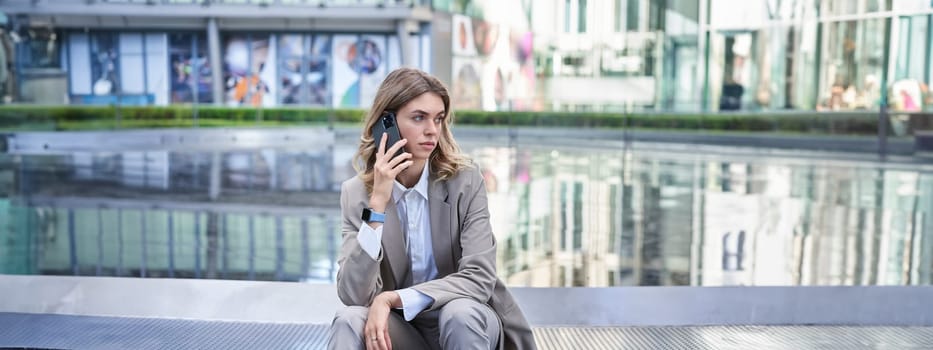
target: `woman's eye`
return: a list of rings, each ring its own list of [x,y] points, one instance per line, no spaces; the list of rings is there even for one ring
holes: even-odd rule
[[[414,116],[413,119],[415,121],[421,121],[425,118],[423,116],[417,115],[418,116]]]
[[[434,119],[435,124],[439,124],[443,122],[444,118],[442,117],[438,117]]]

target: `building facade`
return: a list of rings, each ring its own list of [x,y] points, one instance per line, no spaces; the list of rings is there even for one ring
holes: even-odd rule
[[[573,110],[616,110],[628,107],[685,112],[731,110],[757,111],[780,110],[876,110],[883,104],[900,111],[931,110],[933,99],[930,93],[933,40],[931,33],[933,3],[927,0],[605,0],[551,0],[534,7],[535,46],[540,70],[546,77],[542,83],[554,109]]]
[[[175,1],[7,1],[1,10],[12,17],[8,25],[14,75],[8,94],[17,102],[49,104],[129,104],[133,105],[212,104],[234,106],[271,106],[294,105],[333,107],[364,107],[370,103],[387,71],[405,65],[430,70],[431,48],[430,34],[431,12],[428,5],[412,1]]]
[[[674,111],[877,110],[883,105],[900,112],[932,109],[933,4],[928,0],[516,0],[474,0],[9,0],[0,5],[5,21],[1,59],[8,63],[0,76],[7,102],[53,104],[171,104],[204,103],[235,106],[279,106],[366,107],[385,73],[404,64],[428,70],[449,84],[458,108],[497,110],[617,111],[628,110]]]

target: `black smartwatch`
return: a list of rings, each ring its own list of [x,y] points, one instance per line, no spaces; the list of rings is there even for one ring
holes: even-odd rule
[[[362,212],[361,219],[365,222],[374,222],[385,223],[385,214],[372,210],[372,208],[364,208]]]

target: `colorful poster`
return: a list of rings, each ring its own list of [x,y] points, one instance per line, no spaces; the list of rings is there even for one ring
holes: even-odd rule
[[[524,110],[536,108],[529,102],[533,100],[535,76],[531,32],[513,30],[506,25],[474,19],[460,15],[454,15],[452,19],[452,40],[453,64],[452,75],[453,104],[459,108],[491,110]]]
[[[333,50],[332,54],[333,70],[333,90],[334,94],[333,103],[333,107],[355,107],[360,105],[360,88],[359,75],[354,67],[361,64],[357,61],[357,42],[358,36],[354,35],[335,35],[333,41]]]
[[[274,105],[275,85],[271,83],[275,78],[275,65],[270,63],[275,61],[275,50],[270,44],[273,40],[271,36],[234,35],[228,38],[224,45],[224,60],[225,99],[228,106],[249,106]]]
[[[386,36],[366,35],[357,43],[358,51],[354,61],[357,62],[354,67],[360,75],[360,107],[369,107],[373,101],[380,85],[387,73]]]
[[[278,86],[275,82],[277,77],[277,66],[273,63],[277,62],[277,47],[273,44],[275,41],[275,35],[270,35],[264,40],[253,40],[253,50],[254,54],[262,50],[267,50],[265,63],[259,67],[259,75],[260,83],[267,88],[265,92],[261,94],[261,102],[263,106],[271,107],[277,105],[276,96],[278,96]]]
[[[452,22],[453,26],[452,31],[453,36],[452,41],[453,46],[452,51],[454,56],[477,56],[476,46],[474,38],[473,23],[472,19],[466,16],[460,15],[452,15]]]
[[[509,36],[511,39],[511,52],[514,56],[514,61],[517,65],[516,71],[507,77],[508,91],[508,95],[511,100],[511,109],[518,110],[538,110],[543,109],[544,105],[536,106],[532,104],[535,91],[535,80],[536,82],[533,52],[533,32],[514,32]]]
[[[209,103],[213,102],[211,78],[211,68],[207,57],[206,41],[203,37],[188,33],[169,34],[169,57],[171,68],[171,103],[193,103],[196,90],[198,103]]]
[[[474,110],[481,109],[482,97],[482,93],[480,77],[481,65],[478,59],[474,58],[470,58],[454,57],[452,66],[454,74],[452,88],[452,102],[454,109],[470,109]]]
[[[324,105],[329,105],[328,76],[328,70],[330,59],[330,35],[314,35],[286,34],[279,37],[278,53],[281,58],[280,93],[279,92],[281,104]]]
[[[280,95],[280,100],[282,104],[300,104],[304,74],[302,67],[305,57],[305,36],[298,34],[287,34],[279,36],[279,51],[281,60]]]
[[[306,76],[306,82],[309,86],[309,104],[322,106],[330,104],[331,96],[328,84],[329,80],[329,69],[331,65],[331,35],[315,35],[311,37],[311,51],[308,60],[308,72]]]

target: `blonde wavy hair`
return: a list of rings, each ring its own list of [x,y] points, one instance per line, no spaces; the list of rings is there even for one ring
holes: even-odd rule
[[[439,182],[456,176],[461,170],[471,166],[471,161],[463,153],[451,134],[450,127],[454,116],[450,106],[450,100],[447,88],[435,77],[418,69],[404,67],[395,70],[388,74],[380,86],[370,109],[364,117],[359,147],[353,159],[353,165],[359,176],[366,186],[367,192],[372,193],[374,175],[373,170],[376,152],[378,148],[371,131],[378,119],[384,111],[391,111],[396,112],[412,100],[425,93],[434,93],[442,99],[447,116],[438,133],[437,145],[428,160],[431,172]],[[386,145],[387,149],[392,145]]]

